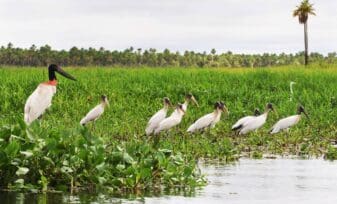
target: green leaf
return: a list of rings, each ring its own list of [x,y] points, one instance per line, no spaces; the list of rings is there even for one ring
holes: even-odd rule
[[[20,178],[22,179],[18,179],[14,182],[17,184],[24,184],[24,179]]]
[[[105,182],[108,180],[103,177],[98,177],[98,181],[100,185],[101,184],[107,183]]]
[[[18,142],[16,141],[11,141],[9,145],[4,149],[6,150],[4,150],[9,158],[11,158],[15,157],[18,152],[20,148],[20,146]]]
[[[18,175],[18,176],[27,174],[29,171],[29,169],[25,167],[19,167],[17,171],[16,170],[16,175]]]
[[[185,177],[187,177],[191,175],[193,171],[193,169],[191,167],[187,166],[184,168],[184,173]]]
[[[34,154],[30,151],[21,151],[19,152],[28,158],[32,156]]]
[[[124,152],[123,155],[123,161],[127,163],[131,164],[135,161],[133,159],[128,153]]]
[[[70,167],[66,166],[64,166],[61,168],[61,172],[66,173],[72,173],[73,171]]]
[[[117,168],[120,172],[121,171],[125,169],[125,165],[121,164],[119,164],[116,166],[116,170]]]
[[[104,170],[105,166],[105,163],[104,162],[96,166],[96,169],[100,171]]]

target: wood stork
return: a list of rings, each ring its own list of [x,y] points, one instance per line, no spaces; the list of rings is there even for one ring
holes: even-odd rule
[[[232,126],[232,130],[235,131],[241,129],[244,124],[248,121],[255,118],[261,114],[259,110],[259,109],[256,108],[254,111],[254,115],[252,116],[246,116],[242,118],[241,118]]]
[[[81,119],[80,124],[84,126],[89,122],[94,121],[95,121],[104,113],[105,107],[109,105],[109,103],[107,97],[108,96],[102,95],[101,98],[101,102],[100,104],[96,106],[87,113],[85,117]]]
[[[208,127],[211,128],[215,127],[215,126],[220,120],[222,111],[223,112],[227,112],[228,114],[228,110],[223,102],[216,102],[214,105],[214,110],[213,112],[203,116],[203,117],[200,118],[187,129],[187,132],[193,133],[199,130],[202,130]]]
[[[192,101],[198,108],[199,106],[199,105],[194,96],[190,93],[188,93],[185,97],[185,101],[183,105],[182,104],[183,109],[186,113],[187,110],[187,107],[190,101]]]
[[[169,98],[165,97],[163,100],[163,108],[161,109],[152,116],[149,121],[145,130],[147,136],[153,133],[155,129],[159,126],[159,123],[165,119],[167,115],[167,112],[170,106],[171,106],[171,102],[170,102]]]
[[[33,122],[33,121],[42,116],[46,109],[50,107],[52,102],[53,97],[56,92],[57,80],[55,72],[56,73],[57,72],[67,78],[76,81],[76,79],[72,76],[64,71],[61,67],[55,64],[51,64],[48,68],[49,81],[41,83],[38,86],[35,90],[28,98],[25,105],[24,110],[24,120],[28,126],[29,125]]]
[[[273,105],[270,103],[269,102],[266,106],[265,111],[264,113],[260,115],[255,117],[256,118],[251,119],[242,125],[242,126],[239,130],[239,135],[246,134],[250,132],[258,129],[264,125],[266,121],[269,111],[274,111]]]
[[[185,112],[183,108],[183,105],[179,103],[174,111],[169,117],[164,119],[164,120],[160,122],[158,127],[155,129],[154,134],[156,135],[160,133],[160,132],[164,130],[168,130],[175,126],[177,126],[181,122],[183,115],[184,117]]]
[[[309,118],[303,106],[300,105],[297,110],[297,114],[292,116],[287,117],[280,120],[271,128],[270,134],[274,134],[279,132],[285,129],[287,130],[291,127],[295,125],[299,122],[301,118],[301,114],[303,113],[307,118]]]
[[[290,83],[290,101],[294,100],[293,99],[293,85],[297,83],[292,81]]]

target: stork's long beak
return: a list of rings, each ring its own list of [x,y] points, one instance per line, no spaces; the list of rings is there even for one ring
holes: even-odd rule
[[[109,102],[106,98],[105,102],[108,107],[110,106],[109,103]]]
[[[228,116],[230,113],[227,107],[226,106],[224,108],[226,113],[227,113]]]
[[[191,99],[196,106],[199,107],[199,105],[194,96],[193,95]]]
[[[225,106],[222,107],[224,108],[221,108],[222,111],[228,115],[229,115],[229,111],[227,107]]]
[[[276,109],[274,108],[272,108],[272,111],[277,115],[275,116],[279,117],[279,115]]]
[[[63,76],[69,79],[76,81],[76,78],[75,78],[71,75],[66,72],[61,68],[59,67],[56,71]]]
[[[307,118],[308,119],[310,120],[310,118],[306,112],[304,110],[303,112],[304,114]]]

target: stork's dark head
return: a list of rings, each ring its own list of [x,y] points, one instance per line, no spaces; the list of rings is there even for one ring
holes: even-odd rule
[[[163,98],[164,106],[171,106],[172,105],[169,98],[167,97],[165,97]]]
[[[69,79],[76,81],[76,79],[72,76],[66,72],[59,66],[55,64],[50,64],[48,68],[49,80],[52,81],[57,79],[56,76],[55,72],[57,72],[63,76]]]
[[[101,103],[106,104],[104,105],[109,105],[109,103],[108,99],[106,95],[101,95]]]
[[[214,109],[224,111],[222,112],[227,112],[228,114],[228,110],[224,102],[219,101],[214,104]]]
[[[218,109],[218,108],[220,105],[221,104],[217,101],[214,105],[214,109]]]
[[[229,113],[228,109],[225,103],[221,101],[219,103],[219,109],[222,110],[222,111],[227,113],[228,115]]]
[[[266,109],[272,111],[274,111],[273,105],[270,103],[269,102],[266,106]]]
[[[183,108],[183,105],[179,103],[178,102],[176,109],[184,114],[185,114],[185,112]]]
[[[102,101],[106,101],[107,100],[107,96],[105,95],[101,95],[101,99]]]
[[[254,110],[254,116],[257,116],[261,114],[260,110],[257,108]]]
[[[305,110],[303,106],[301,105],[299,105],[297,110],[297,114],[299,115],[303,113],[307,118],[309,118],[308,115]]]

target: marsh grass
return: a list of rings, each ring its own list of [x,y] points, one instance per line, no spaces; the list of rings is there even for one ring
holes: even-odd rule
[[[144,189],[149,181],[149,175],[141,164],[148,158],[156,157],[158,153],[174,155],[167,158],[167,165],[180,161],[179,165],[171,170],[177,174],[161,174],[155,182],[150,182],[152,187],[156,185],[174,186],[181,184],[188,186],[196,186],[203,182],[201,177],[188,172],[196,170],[196,159],[201,158],[214,158],[233,162],[243,154],[253,158],[259,158],[265,153],[282,155],[319,156],[325,155],[330,159],[336,159],[336,154],[330,142],[337,140],[337,68],[324,68],[282,67],[269,69],[204,69],[160,68],[156,69],[144,68],[140,69],[98,68],[71,68],[66,70],[78,78],[77,83],[58,76],[59,82],[58,91],[53,100],[53,106],[47,111],[42,120],[34,123],[27,130],[34,132],[35,138],[53,139],[56,146],[62,144],[58,138],[65,140],[64,147],[83,148],[80,138],[88,136],[102,149],[95,154],[104,156],[104,163],[109,163],[101,175],[94,172],[87,173],[81,172],[86,169],[94,168],[98,165],[88,164],[86,160],[80,166],[72,167],[87,176],[79,180],[75,175],[67,177],[62,174],[60,183],[69,189],[69,185],[99,184],[111,186],[121,191],[139,185],[139,189]],[[22,123],[24,105],[26,100],[39,83],[47,79],[47,70],[35,68],[12,68],[10,69],[0,69],[0,112],[0,126],[3,126],[1,146],[12,145],[8,141],[17,141],[21,151],[30,151],[32,147],[23,145],[21,139],[11,139],[8,130]],[[163,97],[169,97],[173,103],[183,102],[184,95],[190,91],[199,102],[200,108],[190,104],[181,124],[167,134],[162,134],[159,143],[155,147],[153,140],[145,136],[144,130],[148,120],[162,105],[161,101]],[[271,113],[264,127],[255,133],[237,137],[230,129],[232,124],[241,117],[251,114],[256,107],[262,110],[267,102],[273,103],[278,113]],[[191,135],[186,133],[187,127],[201,116],[212,111],[213,103],[219,100],[224,101],[229,109],[230,115],[223,115],[219,124],[213,130]],[[288,133],[284,132],[274,135],[269,135],[268,130],[278,119],[294,114],[298,104],[302,104],[309,114],[310,120],[304,119]],[[97,122],[94,130],[90,125],[84,130],[79,124],[80,119],[93,107],[98,104],[101,93],[107,95],[111,105]],[[122,171],[125,166],[118,166],[111,157],[120,155],[124,163],[123,151],[140,164],[134,170],[143,172],[145,178],[136,185],[137,178],[119,183],[118,178],[137,175],[135,172],[129,171],[119,175],[114,173]],[[43,180],[40,173],[36,178],[31,175],[24,181],[34,183],[36,188],[42,189],[48,186],[57,187],[51,181],[60,179],[51,172],[41,174],[49,180],[45,187],[36,185]],[[14,175],[18,168],[9,162],[7,167],[9,175]],[[293,101],[290,100],[289,81],[295,81]],[[55,156],[54,161],[60,164],[60,169],[64,166],[61,159]],[[19,177],[14,176],[8,183],[13,184]],[[162,166],[163,172],[168,172],[169,166]],[[12,135],[23,137],[24,131]],[[152,164],[151,178],[155,177]],[[41,157],[46,156],[47,152],[42,151]],[[1,173],[5,172],[2,165]],[[189,176],[182,180],[185,174]]]

